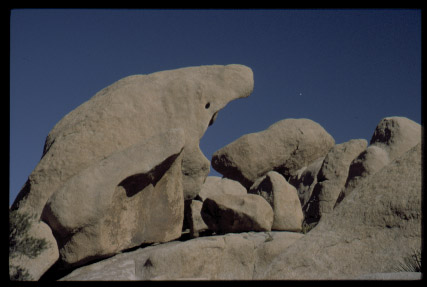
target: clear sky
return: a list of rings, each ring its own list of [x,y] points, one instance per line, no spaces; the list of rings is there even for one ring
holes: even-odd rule
[[[287,118],[308,118],[322,125],[339,143],[358,138],[370,139],[376,126],[381,119],[388,116],[404,116],[421,124],[421,11],[392,9],[368,10],[136,10],[20,9],[11,11],[10,24],[10,199],[11,203],[40,159],[46,135],[60,119],[103,88],[128,75],[149,73],[190,66],[218,64],[243,64],[251,67],[254,73],[255,87],[251,96],[232,102],[220,112],[216,121],[207,131],[199,146],[209,160],[216,150],[245,134],[263,130],[275,122]],[[220,175],[211,169],[211,175]]]

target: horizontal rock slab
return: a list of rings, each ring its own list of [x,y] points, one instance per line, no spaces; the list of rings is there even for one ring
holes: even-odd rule
[[[265,130],[260,132],[245,135],[217,151],[213,154],[211,162],[214,169],[228,178],[239,181],[244,186],[249,189],[256,179],[264,175],[270,171],[276,171],[282,174],[287,179],[301,168],[308,165],[320,157],[325,155],[334,144],[335,142],[331,135],[322,127],[317,123],[308,119],[285,119],[275,123]]]
[[[183,242],[175,241],[138,249],[134,251],[123,253],[96,263],[79,268],[59,280],[64,281],[78,281],[95,280],[99,281],[156,280],[249,280],[253,279],[262,280],[266,268],[275,257],[304,236],[300,233],[284,232],[251,232],[247,233],[231,234],[218,236],[202,237]]]
[[[422,278],[422,273],[420,272],[392,272],[390,273],[378,273],[366,274],[353,278],[356,280],[421,280]]]
[[[264,198],[258,195],[251,194],[247,194],[243,196],[227,194],[219,194],[205,199],[203,203],[201,214],[204,221],[208,226],[210,230],[214,231],[221,234],[226,233],[235,233],[251,231],[270,231],[273,223],[274,214],[271,206]]]

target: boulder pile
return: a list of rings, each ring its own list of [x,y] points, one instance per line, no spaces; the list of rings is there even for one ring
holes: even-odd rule
[[[37,254],[10,254],[10,270],[27,270],[32,280],[47,279],[76,280],[161,280],[300,279],[352,279],[379,273],[391,273],[399,262],[421,247],[421,125],[401,116],[382,119],[375,129],[370,144],[362,138],[338,144],[322,126],[308,119],[283,119],[261,132],[244,135],[216,152],[210,162],[201,151],[198,144],[206,130],[215,120],[220,110],[233,100],[250,96],[254,86],[252,70],[244,65],[216,65],[180,69],[127,77],[107,87],[64,117],[47,136],[42,159],[31,174],[11,208],[13,212],[32,215],[30,236],[49,242],[46,250]],[[211,164],[224,177],[208,176]],[[69,274],[61,278],[52,276],[58,271]]]

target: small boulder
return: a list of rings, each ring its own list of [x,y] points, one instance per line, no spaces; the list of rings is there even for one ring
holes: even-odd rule
[[[215,176],[208,176],[203,184],[200,192],[198,195],[203,202],[207,197],[213,196],[219,194],[226,194],[239,195],[243,196],[247,194],[246,188],[236,181],[226,178],[222,178]]]
[[[247,134],[241,137],[219,150],[215,152],[212,158],[212,167],[226,177],[238,181],[248,189],[254,182],[258,178],[273,170],[279,172],[287,179],[294,174],[301,168],[309,164],[318,158],[325,155],[334,144],[334,140],[331,135],[324,130],[319,124],[307,119],[284,119],[272,125],[266,130],[256,133]]]
[[[243,196],[226,194],[221,194],[206,198],[203,204],[201,214],[203,219],[208,226],[210,230],[220,234],[229,233],[235,233],[251,231],[270,231],[273,223],[274,215],[273,211],[270,205],[263,197],[252,194],[247,194]]]
[[[300,232],[302,228],[302,223],[304,218],[300,202],[295,187],[289,184],[282,175],[274,171],[270,171],[264,176],[255,181],[255,182],[247,193],[261,195],[270,204],[273,209],[274,215],[272,230]]]

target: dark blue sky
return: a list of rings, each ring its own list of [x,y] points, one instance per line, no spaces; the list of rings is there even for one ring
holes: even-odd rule
[[[214,152],[246,133],[261,131],[277,121],[287,118],[309,118],[321,124],[339,143],[358,138],[370,139],[378,122],[386,116],[405,116],[421,124],[421,10],[368,10],[133,10],[20,9],[11,11],[10,50],[10,204],[41,157],[45,137],[60,119],[103,88],[128,75],[149,73],[182,67],[217,64],[243,64],[251,67],[254,73],[255,87],[251,97],[232,102],[219,113],[217,121],[210,127],[201,141],[201,149],[209,160]]]

